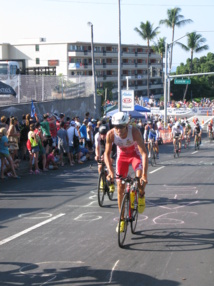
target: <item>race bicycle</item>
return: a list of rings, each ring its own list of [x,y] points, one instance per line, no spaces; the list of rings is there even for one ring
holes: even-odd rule
[[[150,151],[151,149],[150,153],[151,151],[151,165],[154,166],[156,165],[157,154],[157,150],[154,140],[149,142],[150,146]]]
[[[186,134],[185,137],[184,147],[185,149],[189,147],[190,141],[190,135],[188,134]]]
[[[200,139],[198,133],[196,133],[195,136],[195,150],[199,150],[200,148]]]
[[[123,248],[129,223],[130,223],[131,228],[131,232],[134,234],[136,230],[138,218],[138,202],[139,192],[138,185],[139,179],[138,177],[132,178],[129,176],[125,177],[127,178],[121,179],[122,183],[122,184],[126,184],[125,189],[124,196],[121,204],[121,208],[119,220],[118,231],[118,241],[119,247]],[[122,222],[124,222],[124,231],[120,231]],[[132,196],[133,201],[133,205],[132,207],[131,196],[131,192],[135,193],[134,194],[133,198]]]
[[[106,180],[107,174],[107,169],[105,165],[104,161],[98,161],[98,164],[101,164],[101,171],[99,175],[98,184],[98,203],[100,207],[102,207],[104,202],[104,198],[106,194],[108,195],[109,199],[109,200],[113,200],[113,198],[114,192],[110,192],[109,185],[110,183]]]

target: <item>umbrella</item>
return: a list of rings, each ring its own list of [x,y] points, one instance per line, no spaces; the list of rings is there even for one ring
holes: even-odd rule
[[[134,110],[135,111],[130,111],[126,112],[130,115],[131,115],[132,118],[145,118],[145,115],[144,115],[139,112]],[[116,110],[111,111],[106,114],[108,117],[111,116],[112,116],[119,111],[117,110],[119,109],[114,109]]]
[[[0,94],[7,95],[11,95],[9,94],[16,96],[16,93],[14,89],[10,86],[2,82],[0,82]]]

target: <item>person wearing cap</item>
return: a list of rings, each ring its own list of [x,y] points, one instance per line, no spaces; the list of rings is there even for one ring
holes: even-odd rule
[[[74,140],[76,136],[79,140],[79,136],[76,128],[75,127],[75,121],[71,121],[70,126],[67,130],[68,140],[69,146],[69,150],[71,158],[71,162],[72,161],[70,165],[73,166],[74,162],[75,161],[73,159],[75,154],[77,156],[77,160],[79,164],[80,164],[84,163],[80,160],[81,155],[80,150],[80,146],[75,146],[75,144]]]

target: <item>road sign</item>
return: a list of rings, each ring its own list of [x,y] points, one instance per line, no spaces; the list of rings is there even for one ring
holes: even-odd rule
[[[174,82],[174,84],[191,84],[191,80],[189,79],[175,79]]]

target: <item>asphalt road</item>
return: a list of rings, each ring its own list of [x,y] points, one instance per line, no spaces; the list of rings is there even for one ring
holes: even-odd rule
[[[118,217],[117,200],[110,202],[106,196],[103,209],[98,206],[96,193],[97,177],[97,166],[93,161],[91,169],[88,164],[71,168],[67,167],[37,176],[26,175],[19,180],[11,179],[0,183],[0,286],[9,285],[103,285],[176,286],[180,285],[191,286],[214,286],[214,190],[213,186],[214,144],[204,139],[199,151],[195,151],[192,142],[189,150],[182,150],[180,158],[174,159],[172,152],[172,144],[160,146],[160,159],[156,167],[149,166],[148,184],[146,190],[146,199],[147,207],[144,213],[140,215],[137,227],[137,233],[132,235],[129,227],[124,249],[118,248],[116,228]]]

